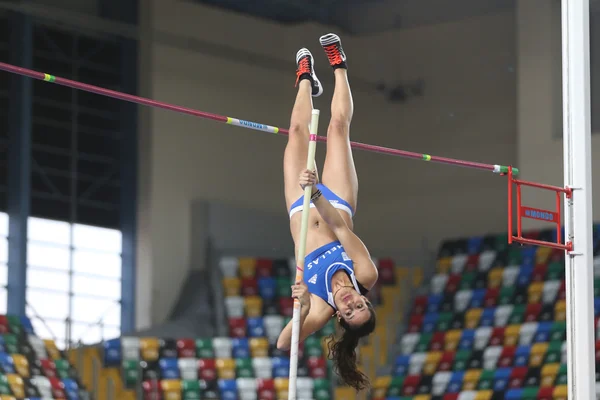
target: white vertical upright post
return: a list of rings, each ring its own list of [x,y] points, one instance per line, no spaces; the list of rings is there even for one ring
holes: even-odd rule
[[[568,397],[572,400],[586,400],[595,399],[595,375],[593,277],[592,209],[591,164],[590,66],[589,19],[589,0],[562,0],[562,56],[563,78],[563,118],[564,174],[565,186],[573,188],[573,197],[565,202],[565,240],[573,242],[573,251],[566,255],[567,348],[568,366]]]

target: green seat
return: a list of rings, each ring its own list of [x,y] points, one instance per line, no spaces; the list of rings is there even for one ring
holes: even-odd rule
[[[59,359],[61,360],[55,360],[55,364],[57,372],[61,379],[70,378],[70,376],[69,372],[70,366],[68,360],[64,359]]]
[[[507,261],[509,266],[521,265],[522,261],[522,253],[520,247],[516,246],[510,246],[508,252],[508,257]]]
[[[251,358],[239,358],[235,360],[236,366],[236,376],[239,378],[254,378],[254,373]]]
[[[335,327],[333,319],[330,319],[325,325],[319,332],[318,336],[321,336],[326,337],[331,335],[335,333]]]
[[[291,297],[292,292],[291,291],[291,286],[292,282],[290,278],[284,277],[278,277],[276,279],[277,295],[280,297]]]
[[[386,395],[388,397],[396,397],[401,395],[404,382],[404,376],[396,376],[394,377],[393,377],[388,388]]]
[[[562,385],[567,385],[567,365],[565,364],[561,364],[555,381],[555,386]]]
[[[7,377],[3,374],[0,374],[0,394],[3,395],[10,395],[12,394]]]
[[[497,253],[503,252],[508,246],[508,235],[509,234],[506,233],[502,234],[497,234],[494,240],[494,248]]]
[[[183,400],[201,400],[200,392],[201,394],[200,382],[197,380],[182,380],[182,388]]]
[[[523,322],[526,309],[525,305],[520,304],[522,305],[515,305],[509,318],[508,323],[509,325],[520,324]]]
[[[479,381],[477,387],[478,390],[488,390],[493,388],[494,374],[495,374],[494,370],[483,370],[480,376]]]
[[[422,333],[420,336],[419,341],[416,346],[415,352],[427,352],[428,349],[433,335],[432,333]]]
[[[454,316],[452,312],[444,312],[439,314],[436,331],[441,332],[446,331],[450,329],[450,325]]]
[[[564,263],[561,261],[554,261],[549,264],[548,267],[545,280],[561,280],[564,275]]]
[[[562,341],[566,340],[566,321],[555,321],[552,326],[550,334],[550,341]]]
[[[331,399],[331,389],[329,380],[325,379],[315,379],[313,382],[313,392],[314,400],[327,400]]]
[[[20,317],[12,315],[8,315],[7,318],[9,328],[11,333],[16,334],[14,335],[20,336],[22,333],[23,329]]]
[[[18,341],[17,336],[14,334],[4,334],[3,336],[6,348],[6,351],[10,354],[19,354]]]
[[[139,365],[137,361],[133,360],[124,360],[122,363],[123,380],[126,388],[131,389],[135,388],[138,383],[140,378],[139,373]]]
[[[469,360],[471,356],[471,350],[460,350],[456,352],[456,353],[454,361],[453,371],[464,371],[467,369],[467,365]]]
[[[313,336],[306,337],[304,344],[304,354],[309,357],[313,356],[322,357],[323,351],[321,344],[321,338]]]
[[[472,289],[474,285],[474,283],[476,276],[475,272],[471,271],[472,272],[467,272],[462,274],[461,280],[459,286],[459,290],[465,290]]]
[[[521,399],[524,400],[537,400],[539,389],[538,387],[526,387],[522,389]]]
[[[547,352],[546,353],[544,362],[545,364],[556,363],[560,363],[562,355],[562,341],[551,341],[548,346]]]
[[[500,305],[505,305],[512,304],[512,300],[514,296],[515,288],[514,286],[509,286],[507,287],[502,287],[500,291],[498,303]]]
[[[212,339],[208,338],[198,338],[200,339],[196,339],[196,351],[198,358],[214,358],[214,352],[212,343]]]

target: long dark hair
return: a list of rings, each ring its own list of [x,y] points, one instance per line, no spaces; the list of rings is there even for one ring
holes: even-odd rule
[[[328,343],[329,353],[328,357],[333,361],[334,366],[334,370],[345,384],[354,388],[357,392],[363,389],[370,387],[370,381],[368,377],[358,369],[356,349],[359,343],[359,339],[372,333],[376,325],[376,316],[375,311],[371,303],[367,302],[368,310],[370,314],[370,318],[362,325],[353,327],[348,324],[344,319],[340,319],[339,323],[343,330],[342,336],[338,339],[332,334]]]

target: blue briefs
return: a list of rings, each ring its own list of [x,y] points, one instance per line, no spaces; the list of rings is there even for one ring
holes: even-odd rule
[[[339,197],[328,188],[324,185],[319,183],[317,186],[321,191],[323,196],[331,203],[334,208],[343,210],[353,217],[354,211],[348,202]],[[302,195],[297,201],[292,204],[289,214],[290,218],[296,213],[303,210],[303,204],[304,198]],[[309,207],[313,208],[316,206],[311,202]]]

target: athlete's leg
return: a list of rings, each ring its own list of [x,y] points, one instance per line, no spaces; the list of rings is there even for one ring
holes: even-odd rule
[[[350,126],[353,114],[353,101],[347,75],[346,57],[341,45],[339,37],[333,34],[328,34],[321,37],[320,41],[329,59],[330,64],[334,70],[335,80],[335,87],[331,107],[331,118],[327,133],[327,152],[322,175],[323,183],[329,187],[332,191],[345,200],[356,210],[358,191],[358,181],[349,139]]]
[[[288,212],[293,202],[304,194],[299,185],[298,180],[300,172],[306,167],[309,135],[309,127],[313,105],[311,96],[319,96],[322,92],[322,87],[314,72],[314,62],[311,54],[307,49],[302,49],[298,51],[296,58],[297,68],[297,80],[298,90],[291,116],[288,140],[284,154],[284,180],[286,204]]]

